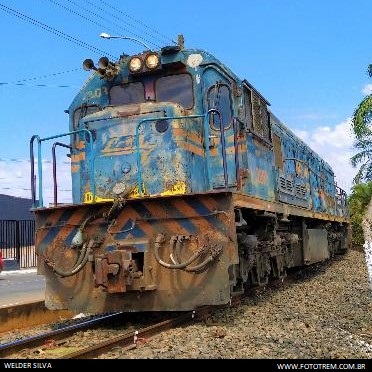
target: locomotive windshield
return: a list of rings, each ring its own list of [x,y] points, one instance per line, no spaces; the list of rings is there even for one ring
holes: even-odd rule
[[[155,85],[155,92],[157,101],[167,101],[177,103],[181,105],[186,108],[191,108],[193,105],[192,78],[187,74],[182,74],[180,75],[173,75],[161,77],[156,80]]]
[[[121,105],[130,104],[141,103],[145,102],[145,90],[144,86],[142,82],[137,82],[131,83],[121,85],[113,86],[110,91],[110,101],[111,105]]]
[[[138,103],[142,103],[149,99],[158,102],[171,102],[179,104],[186,108],[192,108],[193,104],[193,99],[192,80],[190,74],[179,74],[177,75],[173,75],[158,77],[148,77],[145,81],[141,81],[118,85],[111,88],[109,93],[111,105],[122,105]]]

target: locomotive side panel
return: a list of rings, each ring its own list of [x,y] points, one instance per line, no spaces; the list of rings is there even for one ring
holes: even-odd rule
[[[275,159],[275,165],[277,181],[277,190],[278,200],[285,203],[307,208],[316,212],[347,217],[346,194],[336,186],[333,172],[330,166],[297,137],[287,128],[279,122],[275,116],[271,114],[271,118],[273,135],[273,148]]]

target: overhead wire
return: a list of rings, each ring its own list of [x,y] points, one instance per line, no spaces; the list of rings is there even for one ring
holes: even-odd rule
[[[57,88],[75,88],[78,86],[68,85],[60,85],[42,84],[34,84],[20,83],[4,82],[0,82],[0,86],[5,85],[24,86],[34,87],[38,87]]]
[[[83,14],[80,13],[59,3],[58,1],[52,0],[47,0],[50,2],[66,11],[67,11],[82,18],[87,21],[88,21],[93,24],[102,28],[107,28],[107,26],[102,24],[102,23],[97,22]],[[100,19],[104,19],[103,17],[95,13],[90,10],[83,7],[79,3],[79,8],[84,10],[87,12],[91,13],[96,16],[100,18]]]
[[[5,5],[0,3],[0,9],[10,14],[41,28],[58,36],[97,53],[104,54],[113,58],[113,56],[99,49],[65,33],[43,23],[18,11],[8,7]],[[65,88],[76,87],[69,85],[61,85],[39,84],[32,85],[24,83],[29,81],[38,80],[49,77],[80,70],[81,69],[72,69],[43,76],[25,79],[9,82],[0,82],[0,85],[30,86],[41,87]],[[144,27],[152,32],[152,34],[146,31],[142,31],[145,34],[153,37],[153,33],[154,33],[161,37],[174,43],[176,42],[162,34],[158,31],[150,27],[143,22],[113,6],[113,5],[101,0],[100,2],[116,12],[123,15]],[[104,27],[106,29],[112,29],[76,11],[61,4],[55,0],[47,0],[65,10],[70,12],[100,27]],[[102,20],[102,14],[98,14],[88,9],[83,7],[74,0],[66,0],[87,12],[92,14]],[[97,9],[107,13],[107,10],[95,5],[92,1],[86,0],[86,2],[98,8]],[[116,24],[115,25],[124,30],[141,39],[141,36]],[[121,21],[121,19],[112,13],[108,12],[112,17]],[[148,40],[142,39],[153,45],[160,48],[160,46]],[[127,22],[126,23],[131,27],[136,28],[137,26]],[[113,23],[106,19],[111,24]]]
[[[143,33],[152,37],[154,37],[153,32],[154,33],[158,34],[157,35],[165,40],[170,41],[175,44],[177,44],[176,42],[167,36],[163,35],[159,31],[155,29],[150,27],[143,22],[113,6],[112,4],[108,4],[105,0],[100,0],[100,2],[107,6],[111,8],[116,12],[123,15],[128,18],[139,24],[147,29],[153,33],[143,31]],[[137,26],[133,26],[132,24],[128,23],[127,24],[133,27],[139,27]],[[86,1],[90,3],[92,2],[88,0],[87,0]]]
[[[32,85],[26,83],[28,82],[35,81],[55,76],[82,70],[79,68],[80,69],[74,68],[76,69],[71,69],[63,71],[53,73],[40,76],[36,77],[27,78],[9,82],[0,82],[0,85],[8,85],[27,86],[48,87],[56,87],[61,88],[76,87],[78,86],[64,85],[58,85],[38,84]]]
[[[112,20],[107,19],[104,14],[107,14],[113,17],[113,18],[122,22],[122,20],[114,14],[106,11],[108,10],[100,7],[87,0],[84,2],[91,4],[97,9],[103,12],[103,14],[98,14],[98,13],[88,8],[81,5],[82,4],[72,0],[66,0],[75,5],[86,13],[88,13],[96,17],[101,20],[104,20],[110,24],[110,26],[107,26],[101,23],[97,22],[90,18],[76,11],[61,4],[55,0],[47,0],[49,1],[65,10],[66,10],[100,27],[112,30],[111,26],[115,26],[119,29],[129,33],[136,37],[141,39],[146,42],[160,48],[160,46],[150,40],[146,39],[139,35],[129,29],[122,26],[117,23],[113,23]]]
[[[8,159],[4,158],[0,158],[0,162],[11,162],[26,163],[30,163],[30,159],[20,159],[10,158]],[[42,159],[42,163],[48,164],[52,164],[52,162],[53,161],[44,159],[43,161]],[[64,161],[60,162],[57,162],[57,164],[71,164],[71,162],[69,161]]]
[[[11,187],[0,187],[0,190],[18,190],[27,191],[31,191],[31,188],[12,187]],[[69,189],[60,189],[57,191],[62,192],[70,192],[73,190]],[[44,187],[44,190],[53,190],[53,188]]]
[[[10,82],[13,83],[18,83],[30,81],[37,80],[41,79],[55,76],[63,74],[73,72],[82,70],[79,68],[73,68],[75,69],[71,69],[67,70],[44,75],[38,77],[34,77],[22,79],[20,79],[16,81]]]
[[[78,39],[54,28],[43,23],[18,11],[8,7],[0,3],[0,9],[7,13],[19,18],[41,28],[56,35],[57,36],[63,38],[80,46],[88,49],[95,53],[106,55],[114,58],[112,55],[104,51]]]

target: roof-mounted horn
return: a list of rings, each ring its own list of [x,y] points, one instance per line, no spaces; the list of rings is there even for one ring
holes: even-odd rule
[[[92,70],[96,71],[102,79],[108,80],[112,80],[113,79],[119,74],[120,70],[119,65],[109,61],[110,60],[106,57],[101,57],[98,62],[99,68],[97,68],[92,60],[93,59],[88,59],[84,60],[83,65],[83,69],[87,71]]]

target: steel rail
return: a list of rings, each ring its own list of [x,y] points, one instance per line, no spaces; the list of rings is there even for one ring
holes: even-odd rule
[[[0,345],[0,359],[16,353],[22,350],[29,349],[42,348],[43,345],[47,345],[50,340],[56,341],[65,339],[70,337],[78,331],[82,329],[91,328],[96,327],[107,321],[111,321],[123,314],[121,311],[116,313],[101,315],[92,319],[82,321],[76,324],[66,326],[60,328],[56,330],[46,332],[42,334],[26,338],[12,342],[5,343]]]
[[[57,359],[90,359],[108,352],[118,346],[129,349],[134,348],[145,339],[180,325],[185,325],[192,322],[196,317],[200,316],[206,312],[209,312],[216,307],[206,306],[195,311],[191,311],[171,319],[159,322],[147,327],[134,332],[128,332],[92,346],[59,356]]]

